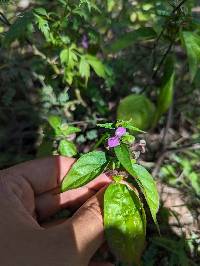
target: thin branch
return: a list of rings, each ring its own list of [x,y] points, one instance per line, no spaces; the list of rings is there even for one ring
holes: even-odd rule
[[[174,44],[175,40],[173,40],[170,44],[168,48],[162,58],[160,62],[157,67],[152,76],[152,79],[155,79],[160,69],[165,61],[166,58],[170,52]]]
[[[165,148],[167,144],[167,135],[170,127],[172,123],[173,112],[174,102],[174,96],[170,107],[168,112],[167,119],[166,127],[165,127],[163,136],[162,141],[161,140],[163,150],[165,150]]]
[[[85,120],[81,121],[70,122],[67,124],[74,125],[82,125],[80,124],[84,125],[93,124],[95,120],[96,121],[105,121],[105,119],[103,118],[96,118],[93,120],[89,120],[83,121]]]
[[[175,148],[168,148],[164,151],[163,152],[159,157],[156,163],[155,162],[155,167],[153,171],[152,172],[153,176],[155,177],[157,176],[160,169],[166,156],[167,156],[171,153],[175,153],[182,152],[186,150],[199,150],[200,148],[200,143],[191,143],[193,144],[188,144]]]
[[[180,7],[181,9],[182,4],[183,6],[187,0],[182,0],[174,9],[172,12],[172,14],[176,13],[176,12]]]
[[[170,52],[175,41],[176,40],[172,40],[172,41],[169,46],[166,52],[163,56],[159,64],[158,65],[158,66],[154,72],[152,76],[152,79],[155,79],[166,58],[169,53]],[[156,49],[160,40],[163,35],[165,31],[165,27],[163,27],[163,28],[155,42],[153,50],[154,52],[153,51],[153,55],[155,58]],[[181,7],[187,0],[183,0],[176,6],[175,6],[169,17],[171,18]],[[155,66],[155,59],[154,57],[153,64],[153,70]],[[169,23],[169,19],[166,24],[167,26]]]
[[[173,152],[177,153],[178,152],[182,152],[186,150],[199,150],[200,148],[200,143],[191,143],[193,144],[188,144],[175,148],[169,148],[165,151],[167,152],[171,152],[169,153]]]
[[[1,12],[0,13],[0,21],[7,26],[11,26],[10,22],[8,20],[5,15]]]

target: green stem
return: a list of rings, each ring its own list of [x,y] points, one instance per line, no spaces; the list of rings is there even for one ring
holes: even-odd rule
[[[92,150],[94,150],[98,148],[108,136],[108,133],[104,133],[100,139],[98,141],[93,147]]]

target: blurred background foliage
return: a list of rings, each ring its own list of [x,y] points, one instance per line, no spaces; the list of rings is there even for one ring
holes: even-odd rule
[[[150,0],[146,1],[132,0],[61,0],[57,1],[39,0],[0,1],[0,163],[0,168],[7,167],[19,162],[41,156],[58,153],[68,156],[75,156],[78,152],[86,152],[91,149],[101,134],[101,129],[97,130],[96,125],[100,121],[113,121],[117,119],[132,119],[135,126],[147,131],[146,135],[141,135],[147,142],[147,153],[140,158],[140,163],[151,169],[159,184],[164,185],[169,195],[177,195],[184,200],[181,204],[186,206],[192,218],[184,229],[184,220],[178,223],[180,231],[175,230],[170,221],[170,215],[179,219],[178,215],[183,217],[182,208],[174,210],[173,202],[167,202],[160,213],[160,220],[164,233],[162,237],[156,237],[155,228],[149,227],[149,238],[143,260],[143,265],[199,265],[199,249],[200,155],[200,67],[200,4],[198,0]],[[171,188],[176,189],[170,194]]]

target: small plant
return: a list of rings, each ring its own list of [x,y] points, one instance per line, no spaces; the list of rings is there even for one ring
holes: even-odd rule
[[[44,135],[41,143],[38,149],[38,154],[37,152],[38,157],[45,156],[47,156],[51,154],[59,154],[64,156],[71,157],[75,156],[77,153],[77,149],[73,141],[76,137],[76,133],[82,131],[78,128],[70,125],[70,126],[62,121],[62,119],[58,116],[52,115],[48,117],[48,124],[45,125],[43,131]]]
[[[115,256],[117,262],[123,263],[123,265],[139,265],[141,255],[144,249],[146,230],[146,216],[142,201],[142,194],[143,194],[149,207],[153,220],[158,228],[156,217],[159,207],[159,198],[155,183],[149,172],[143,167],[137,163],[138,152],[145,152],[145,141],[135,142],[135,138],[133,132],[142,131],[133,126],[131,121],[118,121],[115,123],[98,124],[98,126],[104,128],[106,132],[98,142],[96,148],[105,141],[105,151],[94,150],[81,156],[72,167],[65,177],[61,186],[62,192],[70,189],[74,189],[82,186],[94,179],[104,171],[112,178],[112,182],[107,188],[104,195],[104,224],[106,237],[111,251]]]

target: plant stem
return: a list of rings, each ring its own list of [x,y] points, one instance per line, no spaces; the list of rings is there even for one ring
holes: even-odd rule
[[[174,9],[172,12],[173,15],[184,3],[188,0],[182,0]]]
[[[169,52],[170,52],[175,41],[175,37],[174,40],[172,40],[166,52],[163,56],[163,57],[158,65],[158,66],[154,72],[152,76],[152,79],[155,79],[158,73],[158,72],[162,66]],[[163,27],[163,28],[155,42],[153,50],[154,50],[153,55],[155,57],[155,54],[157,46],[159,42],[159,41],[163,35],[165,31],[165,27]],[[171,18],[176,12],[176,11],[180,9],[180,7],[188,0],[183,0],[175,7],[174,8],[169,17]],[[155,58],[153,60],[153,70],[155,66]],[[166,24],[164,25],[168,25],[169,23],[169,19]],[[178,34],[178,31],[177,32]]]
[[[152,76],[152,79],[155,79],[156,78],[159,71],[165,61],[165,60],[167,56],[170,52],[172,48],[175,41],[175,38],[170,44],[168,48],[162,58],[160,62],[157,67]]]
[[[161,167],[164,160],[167,155],[173,152],[173,153],[182,152],[186,150],[195,150],[200,149],[200,143],[190,143],[192,144],[188,144],[175,148],[169,148],[165,149],[161,155],[159,155],[159,157],[156,163],[155,162],[155,167],[152,173],[152,174],[155,178],[158,174],[159,170]]]

